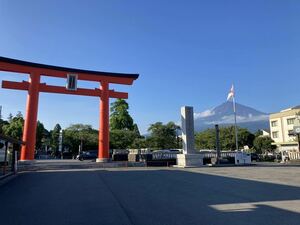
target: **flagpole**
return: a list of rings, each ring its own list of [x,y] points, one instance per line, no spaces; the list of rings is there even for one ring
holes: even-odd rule
[[[233,102],[233,107],[234,115],[235,129],[235,138],[236,150],[238,150],[238,136],[237,129],[236,114],[236,106],[234,94],[232,98]]]

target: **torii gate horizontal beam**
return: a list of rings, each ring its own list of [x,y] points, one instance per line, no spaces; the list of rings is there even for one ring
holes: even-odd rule
[[[97,89],[97,88],[93,89],[77,88],[77,90],[73,91],[72,90],[68,90],[64,87],[58,86],[48,85],[45,83],[40,83],[38,88],[39,92],[53,93],[64,94],[69,94],[87,96],[101,97],[101,89]],[[15,82],[2,80],[2,88],[18,90],[29,90],[29,82],[25,81],[21,82]],[[113,90],[109,90],[109,97],[112,98],[118,98],[127,99],[128,97],[128,93],[122,92],[117,92]]]
[[[78,75],[78,80],[97,81],[107,81],[108,83],[112,83],[130,85],[138,78],[139,74],[127,74],[106,72],[85,70],[80,69],[70,68],[55,66],[41,64],[12,59],[3,57],[0,57],[0,71],[4,71],[29,74],[32,73],[39,74],[43,76],[57,77],[62,78],[66,78],[68,73],[73,73]]]

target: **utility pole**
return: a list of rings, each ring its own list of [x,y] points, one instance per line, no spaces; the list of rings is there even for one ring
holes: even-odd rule
[[[232,86],[228,95],[227,100],[227,101],[231,99],[232,99],[233,108],[234,116],[234,125],[235,135],[235,139],[236,151],[240,150],[239,149],[238,144],[238,134],[237,125],[237,121],[236,116],[237,118],[236,110],[235,93],[233,83]]]
[[[236,111],[236,107],[235,98],[233,95],[233,105],[234,117],[234,121],[235,135],[235,139],[236,151],[240,150],[239,149],[238,144],[238,136],[237,123],[236,116],[237,118]]]
[[[219,128],[218,124],[215,125],[216,137],[216,143],[217,159],[217,164],[220,164],[220,160],[221,156],[220,147],[219,132]]]

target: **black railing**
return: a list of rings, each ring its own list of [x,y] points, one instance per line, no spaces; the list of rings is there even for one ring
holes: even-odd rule
[[[0,134],[0,177],[6,175],[10,173],[16,173],[17,171],[17,167],[18,153],[20,149],[21,145],[25,143],[21,141],[4,135]]]

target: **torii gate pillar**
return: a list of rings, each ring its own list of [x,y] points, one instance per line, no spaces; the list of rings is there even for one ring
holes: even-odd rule
[[[99,123],[100,121],[99,128],[99,145],[97,162],[106,162],[108,161],[110,157],[109,152],[109,95],[108,93],[109,89],[109,85],[107,82],[103,81],[102,83],[101,81],[101,86],[102,94],[100,98],[100,118]]]
[[[25,143],[25,145],[22,145],[21,152],[20,160],[33,160],[34,158],[34,153],[36,137],[37,116],[38,112],[39,89],[40,79],[40,74],[32,73],[30,74],[29,83],[29,88],[27,96],[26,111],[25,119],[24,124],[23,137],[22,139]]]

